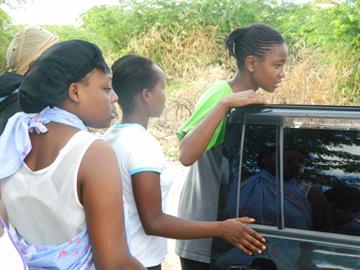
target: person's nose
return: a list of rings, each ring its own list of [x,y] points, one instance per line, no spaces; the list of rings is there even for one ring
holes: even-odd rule
[[[283,66],[280,70],[279,77],[281,79],[283,79],[284,78],[286,74],[285,75],[285,70]]]
[[[118,101],[118,96],[114,90],[112,88],[112,103],[114,103]]]

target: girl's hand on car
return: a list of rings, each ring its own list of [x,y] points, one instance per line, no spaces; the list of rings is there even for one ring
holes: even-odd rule
[[[222,100],[227,108],[230,109],[235,107],[239,107],[248,105],[253,104],[262,104],[266,103],[264,98],[256,94],[256,92],[252,90],[245,90],[247,91],[242,91],[234,93],[223,98],[223,100]]]
[[[221,222],[221,237],[238,248],[246,254],[251,256],[254,252],[261,254],[266,248],[265,243],[266,241],[264,237],[246,225],[248,223],[252,223],[256,220],[248,217],[241,217],[243,218],[229,219]]]

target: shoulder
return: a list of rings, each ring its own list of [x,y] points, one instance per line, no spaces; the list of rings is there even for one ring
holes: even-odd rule
[[[119,169],[116,155],[112,147],[102,139],[97,139],[89,146],[84,155],[79,167],[78,176],[78,180],[81,187],[85,184],[98,185],[103,185],[106,183],[110,183],[119,179]]]
[[[143,159],[151,159],[156,157],[160,157],[163,155],[162,148],[159,141],[152,135],[146,130],[144,128],[144,130],[140,132],[135,136],[133,136],[131,144],[128,144],[127,148],[131,155],[137,155],[144,156]]]
[[[195,111],[201,108],[213,107],[216,104],[225,96],[230,95],[232,92],[230,85],[225,81],[217,81],[209,86],[205,91],[199,98],[195,106]]]
[[[115,153],[113,149],[110,145],[100,138],[97,138],[88,148],[85,153],[82,161],[81,164],[80,170],[83,169],[88,172],[99,170],[103,170],[104,168],[108,168],[110,163],[116,163],[116,157]]]
[[[254,174],[256,175],[252,175],[248,177],[244,178],[244,180],[242,180],[241,184],[242,188],[243,186],[247,186],[247,185],[256,183],[257,180],[261,178],[262,177],[258,174]]]
[[[112,147],[106,142],[101,138],[97,138],[95,137],[92,144],[89,146],[85,154],[85,158],[87,157],[91,157],[93,156],[98,158],[99,156],[103,159],[105,154],[106,155],[109,156],[114,155],[114,151]]]
[[[127,124],[114,126],[104,135],[105,141],[109,143],[113,148],[116,154],[118,163],[120,168],[128,171],[138,167],[155,163],[161,163],[164,159],[162,149],[160,143],[143,127],[136,124]]]
[[[112,145],[115,144],[121,144],[125,143],[127,144],[138,143],[137,141],[143,139],[141,138],[147,137],[147,132],[145,128],[140,125],[136,124],[122,124],[119,123],[115,124],[104,134],[103,139],[107,142]]]
[[[217,81],[209,85],[208,87],[201,96],[200,98],[203,97],[217,95],[227,95],[231,93],[232,91],[230,86],[228,82],[223,80],[221,81]]]
[[[115,124],[104,134],[103,139],[108,143],[116,148],[120,147],[125,149],[128,148],[132,149],[135,148],[143,148],[150,144],[150,145],[159,144],[157,140],[143,127],[137,124]]]

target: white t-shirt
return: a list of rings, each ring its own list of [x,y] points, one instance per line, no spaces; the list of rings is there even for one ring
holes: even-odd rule
[[[165,159],[159,142],[151,135],[147,131],[144,127],[138,124],[116,124],[105,133],[104,138],[114,149],[116,153],[120,169],[123,182],[123,190],[126,203],[128,207],[128,211],[131,231],[130,232],[131,245],[130,250],[132,254],[146,267],[156,266],[163,261],[167,252],[167,248],[166,239],[161,237],[147,235],[144,231],[141,223],[139,217],[135,201],[133,194],[131,176],[137,173],[144,172],[156,172],[160,174],[160,182],[162,198],[162,209],[165,211],[168,194],[172,183],[170,179],[166,177],[164,173],[165,165]]]

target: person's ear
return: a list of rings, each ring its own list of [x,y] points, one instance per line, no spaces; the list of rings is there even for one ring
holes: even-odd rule
[[[149,90],[146,88],[142,90],[141,95],[142,98],[145,103],[149,103],[150,101],[150,94],[151,94]]]
[[[69,99],[77,103],[80,102],[79,92],[80,88],[79,90],[79,85],[76,83],[71,83],[68,89],[68,93]]]
[[[245,67],[248,72],[253,73],[255,71],[257,63],[257,58],[254,56],[250,55],[245,58]]]

